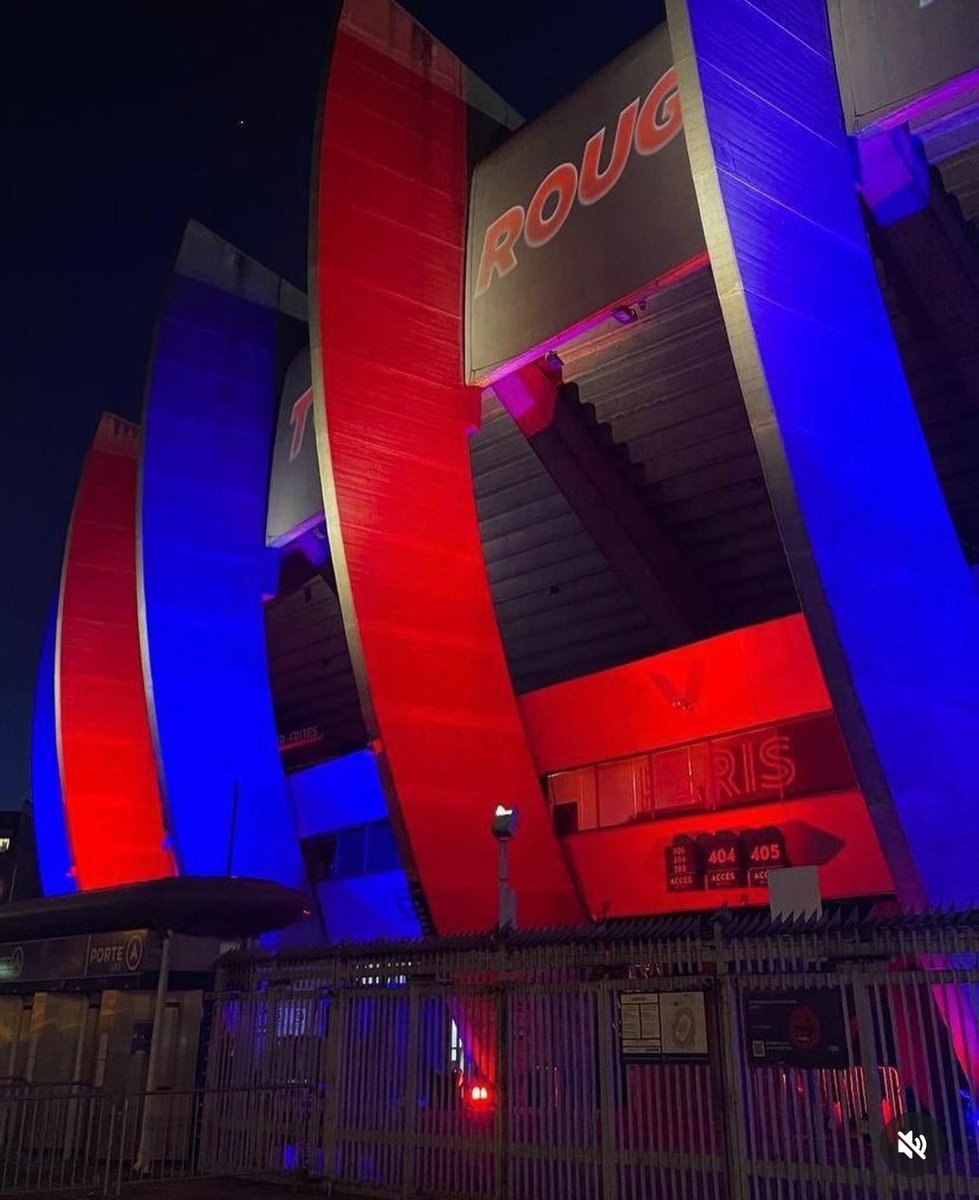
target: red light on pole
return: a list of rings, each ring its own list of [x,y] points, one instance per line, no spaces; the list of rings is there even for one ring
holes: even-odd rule
[[[475,1108],[484,1108],[490,1105],[494,1099],[493,1089],[485,1084],[474,1084],[468,1088],[468,1098],[471,1105]]]

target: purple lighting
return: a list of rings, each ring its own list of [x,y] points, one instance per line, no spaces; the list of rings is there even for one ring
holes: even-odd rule
[[[856,138],[856,147],[859,164],[861,193],[879,225],[886,227],[921,210],[928,204],[930,189],[929,167],[924,155],[906,127]]]
[[[510,361],[493,368],[486,378],[472,381],[483,386],[487,385],[559,350],[610,320],[622,323],[616,314],[630,309],[641,300],[653,293],[680,281],[708,266],[709,262],[708,254],[704,251],[657,279],[630,296],[624,297],[613,306],[601,310],[551,338],[546,342],[529,350]]]
[[[892,129],[909,122],[916,121],[927,116],[979,88],[979,68],[961,75],[930,92],[916,98],[897,110],[883,117],[877,124],[883,129]]]

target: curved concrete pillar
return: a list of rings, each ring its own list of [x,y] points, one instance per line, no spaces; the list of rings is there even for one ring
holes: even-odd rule
[[[975,819],[974,750],[979,734],[979,602],[944,501],[904,376],[880,290],[858,203],[854,162],[843,127],[825,0],[724,0],[668,0],[667,10],[685,117],[684,128],[712,266],[745,401],[794,577],[837,712],[901,899],[907,904],[975,901],[979,827]]]
[[[136,516],[139,427],[108,414],[103,416],[83,469],[68,534],[60,592],[55,665],[55,696],[61,786],[78,889],[85,890],[169,876],[176,871],[167,843],[158,776],[153,751],[140,655],[136,591]]]
[[[266,656],[263,601],[272,566],[265,547],[266,504],[280,366],[280,320],[289,306],[301,318],[301,298],[277,277],[193,222],[187,230],[161,310],[146,395],[139,512],[139,584],[141,645],[168,824],[181,873],[254,876],[298,887],[304,876],[274,722]]]
[[[57,631],[57,604],[50,615],[44,639],[35,692],[32,731],[31,762],[32,797],[38,862],[44,895],[57,895],[77,890],[59,769],[57,740],[55,654]]]
[[[375,737],[388,797],[410,868],[421,880],[438,932],[489,928],[497,918],[496,847],[488,828],[497,804],[520,806],[523,824],[513,844],[511,867],[524,925],[576,922],[582,911],[548,814],[517,708],[492,603],[477,522],[467,436],[478,421],[478,397],[462,385],[462,300],[467,188],[467,116],[462,65],[394,4],[387,0],[352,0],[344,6],[329,65],[314,180],[310,273],[314,406],[318,449],[331,546],[347,633],[369,730]]]

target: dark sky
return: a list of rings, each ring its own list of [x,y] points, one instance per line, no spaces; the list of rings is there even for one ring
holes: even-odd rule
[[[4,258],[0,336],[0,525],[3,553],[0,569],[0,808],[18,806],[29,790],[29,734],[34,678],[47,611],[57,585],[65,531],[83,454],[103,409],[138,419],[156,306],[180,231],[191,215],[304,287],[306,208],[313,121],[331,4],[321,0],[4,0],[0,4],[0,227]],[[526,116],[533,116],[556,101],[662,18],[661,0],[411,0],[405,6]]]

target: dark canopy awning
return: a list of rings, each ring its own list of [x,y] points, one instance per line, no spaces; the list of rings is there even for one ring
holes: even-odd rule
[[[255,879],[184,876],[33,900],[14,902],[0,908],[0,942],[125,930],[137,927],[199,936],[230,939],[260,934],[304,920],[310,913],[303,893],[273,882]]]

